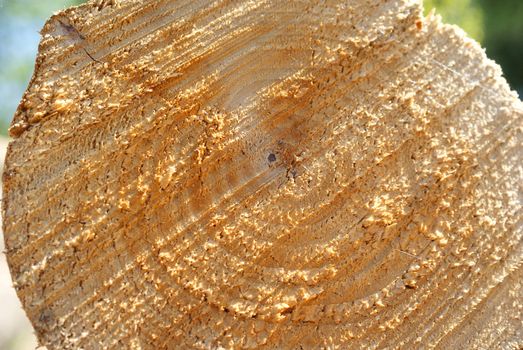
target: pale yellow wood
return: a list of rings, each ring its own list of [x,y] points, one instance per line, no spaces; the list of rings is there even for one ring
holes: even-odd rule
[[[51,349],[277,348],[406,349],[515,349],[523,347],[522,302],[523,107],[501,76],[501,71],[461,29],[441,24],[438,16],[423,17],[420,0],[288,1],[193,1],[171,0],[143,1],[116,0],[93,2],[55,14],[44,26],[34,77],[20,105],[10,130],[12,137],[4,172],[4,226],[7,255],[16,289],[41,343]]]

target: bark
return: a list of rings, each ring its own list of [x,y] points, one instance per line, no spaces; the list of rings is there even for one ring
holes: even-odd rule
[[[481,48],[458,28],[442,24],[437,16],[423,17],[419,0],[290,1],[122,1],[93,2],[55,14],[44,26],[35,73],[13,121],[4,174],[4,226],[7,255],[15,287],[41,343],[51,349],[78,348],[289,348],[441,348],[515,349],[523,347],[522,302],[523,106]]]

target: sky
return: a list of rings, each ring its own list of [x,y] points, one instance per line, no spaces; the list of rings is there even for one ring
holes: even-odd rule
[[[7,126],[11,120],[21,98],[31,78],[35,59],[40,39],[39,30],[43,27],[45,20],[58,10],[72,5],[76,1],[68,0],[0,0],[0,97],[0,134],[5,134]]]

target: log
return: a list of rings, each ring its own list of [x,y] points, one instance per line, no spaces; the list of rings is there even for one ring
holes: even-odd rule
[[[14,285],[41,344],[50,349],[190,349],[276,348],[280,349],[359,348],[517,349],[523,347],[522,228],[523,184],[523,105],[507,84],[498,65],[486,57],[484,50],[457,27],[442,24],[437,14],[423,15],[421,0],[287,1],[247,0],[221,1],[144,1],[118,0],[92,2],[54,14],[44,26],[34,75],[10,127],[11,138],[3,175],[5,247]]]

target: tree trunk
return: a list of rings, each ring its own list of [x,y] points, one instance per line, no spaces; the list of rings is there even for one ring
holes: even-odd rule
[[[356,348],[516,349],[523,346],[522,307],[523,106],[502,78],[500,67],[487,59],[481,47],[458,28],[441,24],[438,16],[423,17],[419,0],[289,1],[244,0],[222,1],[112,1],[93,2],[55,14],[44,27],[34,76],[9,129],[12,137],[4,172],[4,225],[7,256],[17,292],[42,344],[50,349],[95,348],[281,348],[285,349]]]

